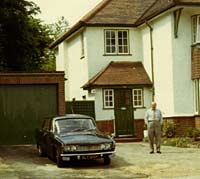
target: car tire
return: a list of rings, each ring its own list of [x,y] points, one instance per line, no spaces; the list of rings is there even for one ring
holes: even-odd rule
[[[64,162],[61,157],[60,154],[60,152],[58,148],[56,151],[56,159],[57,167],[62,168],[64,166]]]
[[[111,160],[109,156],[104,156],[104,165],[109,165],[111,162]]]
[[[46,155],[44,151],[44,150],[40,144],[38,144],[37,149],[38,149],[38,153],[40,157],[45,157]]]

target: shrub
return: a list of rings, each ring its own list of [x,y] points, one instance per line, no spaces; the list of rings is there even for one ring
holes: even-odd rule
[[[200,130],[195,128],[188,128],[185,133],[185,136],[188,137],[196,139],[200,137]]]
[[[175,136],[176,132],[176,127],[174,123],[175,122],[169,122],[165,124],[163,128],[163,135],[169,138],[171,138]]]

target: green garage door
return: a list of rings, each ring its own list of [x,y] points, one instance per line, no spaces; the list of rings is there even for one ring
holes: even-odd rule
[[[34,133],[36,128],[40,126],[43,117],[57,114],[57,86],[55,85],[0,85],[0,144],[30,144],[35,142],[34,137]]]

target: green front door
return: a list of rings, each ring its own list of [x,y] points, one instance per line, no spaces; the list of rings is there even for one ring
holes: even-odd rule
[[[116,134],[118,137],[129,136],[133,136],[134,132],[134,128],[133,115],[133,111],[132,94],[132,90],[130,89],[115,89],[114,93],[115,111],[115,124]]]

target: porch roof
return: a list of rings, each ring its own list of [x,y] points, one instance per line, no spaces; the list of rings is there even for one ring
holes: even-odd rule
[[[96,88],[106,86],[129,86],[136,85],[149,86],[153,85],[142,63],[140,62],[123,62],[125,61],[113,62],[113,61],[109,63],[107,67],[98,73],[87,82],[82,88],[85,89]]]

